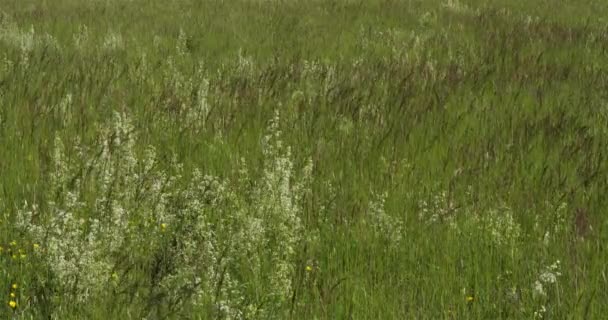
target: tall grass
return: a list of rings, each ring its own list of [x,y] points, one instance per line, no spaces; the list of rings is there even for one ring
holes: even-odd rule
[[[142,1],[6,0],[0,6],[0,287],[4,291],[0,315],[16,319],[191,319],[551,319],[572,318],[601,319],[608,310],[607,244],[608,132],[608,70],[606,5],[599,1],[514,1],[506,5],[496,1]]]

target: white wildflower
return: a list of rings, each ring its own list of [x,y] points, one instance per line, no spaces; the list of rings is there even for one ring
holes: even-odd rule
[[[385,238],[393,246],[398,246],[402,238],[402,222],[399,220],[389,215],[385,211],[385,201],[387,196],[385,192],[369,203],[368,214],[369,220],[376,234]]]
[[[543,284],[541,281],[538,280],[534,282],[533,289],[533,294],[536,296],[546,296],[546,292],[545,292]]]
[[[74,44],[77,50],[83,51],[88,43],[90,38],[88,28],[86,25],[79,25],[78,30],[73,36],[73,37]]]
[[[557,278],[562,275],[561,274],[559,270],[560,268],[560,261],[558,260],[551,265],[545,268],[539,277],[539,280],[545,284],[554,284],[557,282]]]
[[[106,34],[104,40],[103,38],[102,49],[103,49],[107,51],[113,51],[120,50],[124,49],[125,46],[123,38],[121,34],[119,33],[114,32],[110,32]]]
[[[539,310],[534,311],[533,317],[535,318],[533,319],[544,319],[546,312],[547,311],[545,305],[541,305]]]
[[[72,109],[71,111],[73,97],[71,93],[67,93],[57,106],[57,110],[59,118],[61,119],[64,125],[64,126],[69,124],[71,122],[72,118]]]
[[[496,244],[500,245],[504,245],[512,243],[518,239],[521,234],[521,226],[515,221],[512,210],[508,207],[504,207],[499,210],[494,209],[489,211],[486,215],[482,216],[481,222],[485,230],[491,237]]]
[[[454,12],[459,13],[466,13],[471,11],[470,7],[469,7],[465,4],[460,3],[458,0],[447,0],[446,2],[442,3],[442,6],[447,9]]]
[[[187,42],[188,38],[186,33],[185,32],[181,27],[180,29],[176,45],[176,51],[178,56],[181,57],[185,56],[187,52]]]
[[[546,292],[545,288],[549,287],[551,285],[557,285],[558,279],[561,275],[560,268],[560,261],[556,260],[554,263],[544,268],[539,275],[533,286],[533,294],[536,296],[546,296]]]

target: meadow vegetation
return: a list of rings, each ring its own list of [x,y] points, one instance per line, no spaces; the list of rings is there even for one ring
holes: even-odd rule
[[[336,0],[322,1],[204,0],[2,0],[0,8],[0,317],[15,319],[602,319],[608,312],[608,94],[608,3],[598,0],[519,0],[511,2],[470,0]]]

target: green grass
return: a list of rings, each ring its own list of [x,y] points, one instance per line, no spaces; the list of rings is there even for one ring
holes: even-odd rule
[[[0,316],[29,319],[184,319],[601,319],[608,311],[607,244],[608,136],[608,5],[601,1],[398,1],[247,1],[5,0],[0,5],[0,269]]]

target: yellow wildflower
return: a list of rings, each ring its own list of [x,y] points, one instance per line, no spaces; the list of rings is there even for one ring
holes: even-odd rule
[[[307,265],[305,269],[309,272],[313,270],[312,266],[308,265]]]
[[[17,295],[13,292],[11,292],[10,295],[11,298],[15,298],[16,296]]]
[[[11,287],[14,291],[15,290],[18,288],[18,285],[15,283],[13,283]]]
[[[13,300],[10,300],[9,303],[8,303],[11,308],[15,309],[17,306],[17,302]]]
[[[467,296],[466,299],[467,303],[472,303],[474,301],[474,297],[472,296]]]
[[[36,243],[34,243],[33,246],[34,249],[39,249],[40,245]]]
[[[165,223],[161,223],[160,226],[161,231],[164,232],[166,230],[167,226],[167,224]]]

